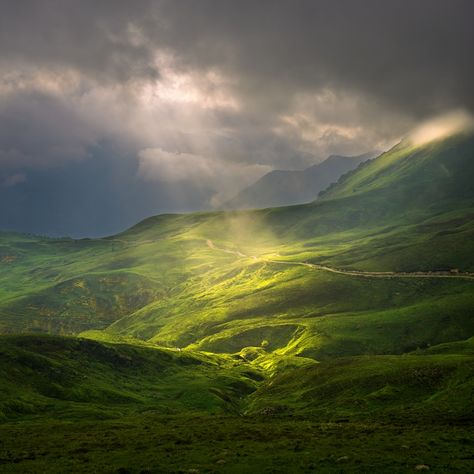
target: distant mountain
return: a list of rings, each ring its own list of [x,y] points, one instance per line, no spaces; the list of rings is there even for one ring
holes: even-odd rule
[[[375,156],[374,152],[356,156],[344,156],[332,155],[324,161],[303,170],[275,170],[268,173],[253,184],[244,189],[236,196],[227,202],[224,207],[232,209],[245,208],[261,208],[299,204],[309,202],[317,198],[319,192],[324,190],[331,184],[337,181],[341,175],[356,168],[359,164]]]

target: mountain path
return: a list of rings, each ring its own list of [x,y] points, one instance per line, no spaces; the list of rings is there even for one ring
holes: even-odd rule
[[[456,273],[442,272],[375,272],[338,269],[322,265],[314,264],[306,262],[270,259],[254,256],[247,255],[239,251],[221,248],[216,246],[212,240],[206,239],[206,245],[213,250],[219,251],[235,255],[242,258],[251,258],[257,261],[280,264],[291,265],[304,266],[312,269],[321,270],[333,273],[356,277],[373,278],[448,278],[467,279],[474,280],[474,273],[468,272],[460,272]]]

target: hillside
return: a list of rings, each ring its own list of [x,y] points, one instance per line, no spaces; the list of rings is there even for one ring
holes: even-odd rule
[[[333,155],[323,161],[303,170],[275,170],[268,173],[253,184],[243,190],[236,196],[227,202],[223,207],[229,209],[239,209],[264,208],[305,203],[315,200],[319,193],[335,182],[345,173],[355,168],[361,163],[373,157],[373,154],[367,153],[361,155],[348,157],[344,156]]]
[[[89,417],[107,418],[149,412],[157,412],[162,414],[191,413],[238,413],[241,398],[255,390],[256,384],[263,377],[255,370],[241,365],[229,358],[159,349],[127,340],[128,343],[110,344],[81,339],[44,336],[3,336],[0,363],[0,388],[2,392],[0,403],[1,420],[16,419],[26,416],[33,417],[39,415],[71,419]]]
[[[421,145],[417,145],[406,139],[387,152],[382,154],[377,160],[366,162],[362,168],[341,178],[338,184],[324,194],[327,199],[341,198],[358,194],[386,190],[391,192],[393,197],[398,197],[401,203],[412,201],[412,205],[431,204],[435,202],[442,202],[449,205],[449,199],[472,199],[474,192],[471,179],[474,168],[472,160],[472,153],[474,138],[471,132],[464,132],[444,139],[431,141]],[[415,196],[419,199],[413,202]]]
[[[265,213],[265,220],[279,240],[291,242],[286,253],[294,255],[295,247],[292,242],[297,241],[301,252],[297,257],[340,267],[379,270],[404,270],[408,271],[459,268],[471,271],[474,267],[472,253],[474,189],[472,185],[474,138],[473,133],[462,133],[443,140],[433,141],[421,146],[414,146],[407,141],[403,142],[374,160],[362,164],[358,169],[343,176],[338,183],[322,194],[322,199],[307,206],[270,210]]]

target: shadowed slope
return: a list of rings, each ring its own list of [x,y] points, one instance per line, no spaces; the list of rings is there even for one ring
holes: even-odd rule
[[[122,416],[128,414],[151,412],[166,414],[187,412],[202,413],[227,413],[238,412],[240,399],[255,389],[255,380],[262,379],[257,371],[249,367],[243,368],[229,359],[160,349],[138,345],[110,344],[81,339],[41,336],[1,337],[0,362],[0,387],[2,394],[0,402],[0,414],[3,419],[40,416],[71,418],[97,417],[102,418]]]

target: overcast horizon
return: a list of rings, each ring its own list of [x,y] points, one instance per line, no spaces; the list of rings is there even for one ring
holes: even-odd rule
[[[469,115],[474,108],[472,45],[474,4],[468,0],[367,1],[259,1],[199,0],[140,1],[4,0],[0,20],[0,229],[51,235],[98,236],[118,232],[148,216],[160,213],[215,209],[246,186],[273,169],[303,169],[334,154],[351,155],[386,150],[425,120],[454,111]]]

